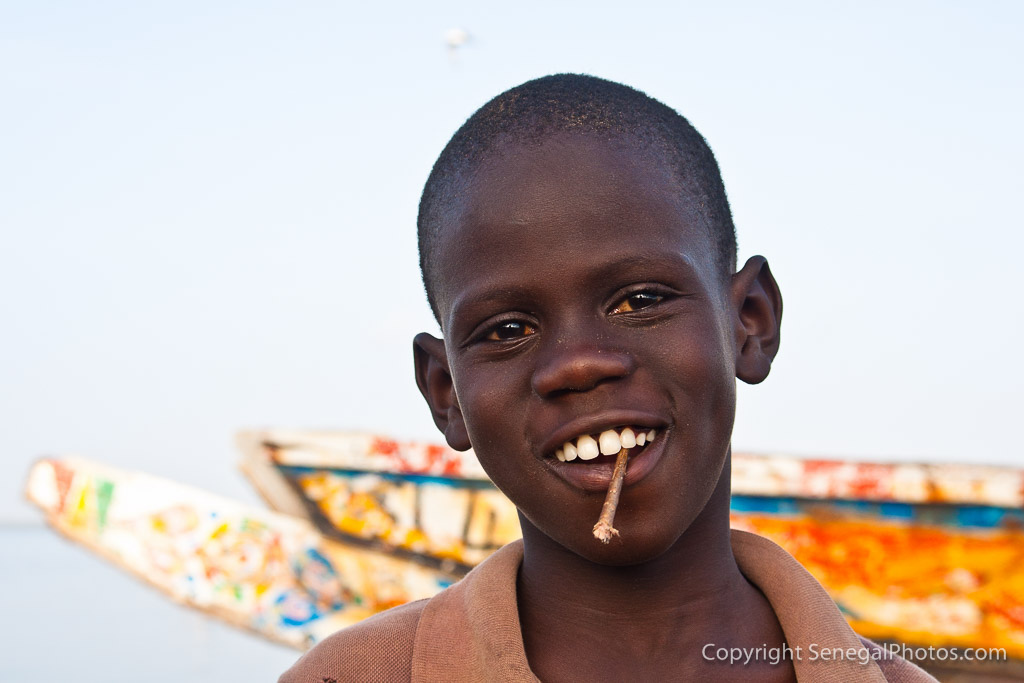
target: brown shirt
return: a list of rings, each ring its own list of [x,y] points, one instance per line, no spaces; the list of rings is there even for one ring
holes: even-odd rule
[[[279,679],[279,683],[314,683],[428,681],[537,681],[527,662],[520,628],[516,598],[517,576],[523,553],[521,540],[501,548],[457,583],[428,600],[420,600],[384,612],[334,634],[306,653]],[[761,590],[774,609],[787,641],[798,680],[818,682],[865,682],[916,683],[936,680],[921,669],[855,634],[822,587],[791,555],[768,539],[734,529],[731,541],[737,564],[747,579]]]

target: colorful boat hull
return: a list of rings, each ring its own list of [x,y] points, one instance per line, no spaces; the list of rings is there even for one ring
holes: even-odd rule
[[[458,578],[454,575],[362,548],[353,548],[324,537],[307,520],[251,507],[161,478],[125,471],[77,458],[39,460],[32,468],[26,489],[27,497],[43,509],[49,524],[67,538],[81,544],[179,602],[279,642],[303,649],[333,632],[387,608],[431,596]]]
[[[825,587],[858,631],[869,638],[897,641],[916,646],[1002,648],[1011,657],[1024,660],[1024,473],[1012,468],[935,465],[853,463],[740,454],[733,455],[733,526],[767,536],[791,552]],[[272,507],[308,517],[327,537],[384,551],[427,566],[462,572],[519,535],[515,507],[493,488],[470,453],[458,453],[442,446],[401,442],[360,434],[271,431],[240,434],[244,469]]]

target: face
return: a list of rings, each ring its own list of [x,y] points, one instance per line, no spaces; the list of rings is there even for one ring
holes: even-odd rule
[[[486,161],[469,182],[441,239],[437,294],[444,333],[444,359],[454,387],[448,435],[465,433],[491,479],[519,508],[524,521],[571,551],[598,562],[620,564],[640,562],[663,554],[704,512],[726,462],[734,417],[737,338],[731,279],[717,271],[704,218],[688,202],[688,193],[658,156],[626,141],[610,142],[584,135],[564,135],[535,146],[504,147]],[[645,445],[632,448],[615,524],[621,538],[605,546],[590,533],[599,515],[618,449],[609,433],[630,443],[627,429]],[[590,438],[605,446],[613,454],[594,457]]]

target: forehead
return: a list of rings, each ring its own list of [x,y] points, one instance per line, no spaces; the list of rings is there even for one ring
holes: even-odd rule
[[[582,260],[596,268],[620,255],[680,260],[711,279],[715,267],[711,239],[705,216],[694,196],[662,154],[632,137],[602,138],[591,134],[568,134],[554,135],[536,143],[501,143],[461,182],[439,236],[437,295],[442,312],[450,310],[467,289],[485,285],[509,289],[557,283],[552,270],[577,268]]]

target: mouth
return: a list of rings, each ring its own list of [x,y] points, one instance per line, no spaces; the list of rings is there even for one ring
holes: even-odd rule
[[[666,434],[666,429],[649,425],[629,424],[611,427],[595,432],[581,433],[567,440],[544,458],[545,463],[558,475],[574,487],[593,492],[606,492],[612,479],[616,455],[625,447],[630,452],[623,486],[627,487],[643,479],[654,467],[660,459]]]

